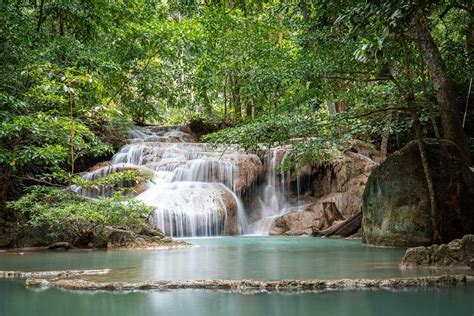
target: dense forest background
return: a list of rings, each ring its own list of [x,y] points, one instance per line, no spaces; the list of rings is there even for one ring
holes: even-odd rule
[[[456,143],[468,162],[473,148],[473,103],[468,107],[468,89],[474,73],[474,3],[458,0],[430,1],[405,0],[391,1],[204,1],[5,0],[0,5],[0,206],[3,210],[5,201],[19,198],[25,186],[36,184],[68,186],[76,173],[113,154],[126,138],[127,126],[134,124],[189,124],[205,135],[203,140],[218,144],[240,144],[248,152],[296,140],[287,168],[323,159],[328,151],[346,146],[354,139],[366,140],[385,154],[400,148],[410,140],[428,137],[448,139]]]

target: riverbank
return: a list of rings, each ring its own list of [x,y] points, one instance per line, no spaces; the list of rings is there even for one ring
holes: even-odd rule
[[[199,247],[188,242],[176,240],[171,240],[171,241],[140,246],[128,247],[99,248],[74,248],[66,249],[62,248],[52,249],[48,247],[30,247],[12,248],[0,249],[0,254],[24,255],[26,253],[38,253],[65,252],[75,252],[79,253],[84,252],[111,251],[131,251],[154,250],[169,250],[173,249],[182,248]]]

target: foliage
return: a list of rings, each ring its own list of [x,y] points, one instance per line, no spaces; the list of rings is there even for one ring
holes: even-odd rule
[[[454,70],[452,78],[465,88],[469,69],[466,57],[459,53],[465,46],[469,47],[469,38],[464,31],[472,20],[473,7],[455,2],[445,2],[441,8],[424,1],[406,1],[402,0],[388,3],[352,1],[335,3],[327,1],[299,2],[298,6],[283,3],[275,4],[274,8],[282,10],[280,29],[294,47],[291,65],[293,73],[303,80],[303,87],[292,83],[291,89],[295,89],[297,98],[285,98],[273,109],[271,116],[266,114],[246,124],[208,136],[204,139],[216,144],[239,143],[244,149],[255,151],[262,148],[298,141],[290,156],[299,159],[289,159],[287,163],[300,164],[322,158],[329,147],[342,148],[349,138],[359,138],[371,142],[377,142],[381,135],[395,135],[399,147],[409,140],[414,114],[421,120],[426,135],[434,136],[434,131],[439,127],[437,120],[438,111],[434,92],[425,69],[422,53],[417,49],[416,40],[409,36],[413,27],[413,13],[418,10],[428,18],[432,26],[432,36],[441,42],[441,54],[446,60],[449,73]],[[333,109],[330,115],[324,115],[325,110],[339,104],[344,104],[344,110]],[[461,26],[454,21],[455,17],[464,19],[465,24]],[[455,30],[453,34],[439,31],[443,29]],[[412,89],[414,101],[409,94]]]
[[[359,138],[377,145],[383,137],[390,137],[393,150],[411,139],[413,117],[420,118],[425,136],[434,136],[437,129],[444,129],[446,124],[440,125],[441,109],[425,57],[412,33],[417,12],[427,19],[427,29],[438,49],[446,81],[451,81],[455,103],[464,105],[469,79],[472,75],[474,7],[466,1],[445,1],[401,0],[386,2],[352,0],[348,1],[152,1],[7,0],[0,2],[0,190],[0,208],[6,194],[11,198],[15,190],[36,181],[63,185],[77,173],[76,162],[107,155],[119,145],[127,124],[181,124],[198,121],[217,127],[235,126],[204,138],[216,145],[238,143],[246,150],[257,151],[272,146],[293,142],[294,152],[287,161],[297,165],[324,158],[326,152],[343,148],[349,138]],[[469,137],[473,130],[472,110],[467,116],[465,132]],[[457,106],[454,114],[461,117]]]
[[[37,186],[29,187],[29,191],[18,200],[8,203],[8,207],[13,209],[26,215],[28,219],[28,224],[35,226],[45,226],[54,231],[68,231],[68,229],[84,229],[102,225],[123,227],[129,229],[135,229],[143,222],[143,218],[149,215],[153,209],[136,200],[125,198],[119,194],[109,198],[103,198],[96,200],[88,199],[76,194],[60,188]]]
[[[70,146],[70,130],[74,129],[75,134],[72,145],[75,153],[74,160],[83,156],[97,156],[110,151],[110,147],[102,141],[83,124],[66,118],[56,118],[43,113],[39,113],[35,116],[31,115],[19,115],[0,123],[0,139],[4,145],[0,150],[0,163],[6,165],[13,173],[35,178],[39,181],[51,182],[56,181],[65,181],[69,175],[62,166],[71,163]]]
[[[99,178],[92,180],[87,180],[80,176],[77,176],[73,179],[73,183],[81,187],[81,189],[88,190],[102,191],[106,189],[114,189],[116,192],[125,191],[124,193],[128,193],[131,189],[132,191],[134,185],[140,183],[145,183],[148,181],[152,180],[152,173],[146,173],[140,170],[124,170],[122,171],[114,172]]]

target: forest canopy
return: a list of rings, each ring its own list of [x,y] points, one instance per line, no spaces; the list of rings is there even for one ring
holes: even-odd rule
[[[291,162],[298,164],[324,158],[324,153],[332,148],[346,146],[349,139],[363,139],[384,151],[397,149],[416,137],[446,138],[456,143],[469,161],[473,147],[473,112],[466,101],[468,89],[474,73],[474,6],[470,1],[450,0],[439,1],[401,0],[387,2],[373,1],[207,1],[5,0],[0,5],[0,203],[18,197],[23,187],[34,184],[65,185],[72,183],[74,175],[102,157],[110,156],[124,141],[127,127],[133,124],[183,124],[197,122],[219,132],[205,136],[204,140],[217,144],[239,144],[248,152],[298,140]]]

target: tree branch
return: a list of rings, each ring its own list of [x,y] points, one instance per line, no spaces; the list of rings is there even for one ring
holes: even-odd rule
[[[28,175],[29,176],[22,176],[12,175],[13,177],[25,180],[33,181],[36,182],[46,184],[53,186],[60,187],[64,188],[68,186],[50,182],[43,179],[36,178]]]

